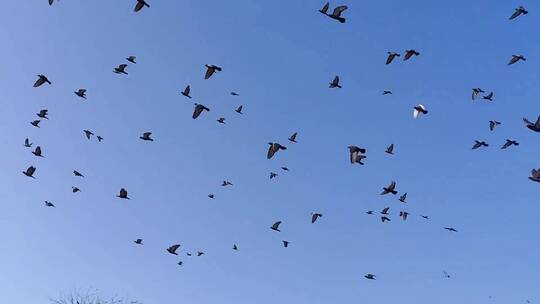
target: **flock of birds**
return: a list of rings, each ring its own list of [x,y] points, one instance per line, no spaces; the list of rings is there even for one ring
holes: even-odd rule
[[[329,13],[331,3],[327,3],[318,11],[322,14],[341,23],[345,23],[346,19],[343,15],[348,8],[344,5],[336,7]],[[363,165],[366,158],[367,148],[351,145],[348,147],[350,164]],[[487,92],[480,88],[473,88],[471,97],[472,101],[480,99],[492,103],[494,99],[494,92]],[[268,142],[268,148],[266,156],[268,160],[272,159],[276,154],[287,150],[286,146],[277,142]],[[128,75],[129,64],[136,64],[137,56],[130,56],[126,58],[127,63],[123,63],[114,68],[113,72],[120,75]],[[220,66],[206,64],[205,69],[204,79],[208,80],[223,70]],[[197,119],[204,116],[204,112],[210,112],[210,108],[200,103],[195,103],[192,118]],[[418,103],[412,110],[414,120],[429,114],[426,106]],[[382,187],[381,196],[398,194],[396,181],[391,181],[388,185]],[[36,114],[38,118],[30,123],[34,127],[39,128],[42,121],[48,119],[48,109],[42,109]],[[32,87],[37,88],[52,84],[45,74],[40,74]],[[540,132],[540,115],[534,123],[525,118],[523,120],[527,128],[535,132]],[[379,213],[381,223],[391,222],[390,208],[385,206]],[[416,49],[406,49],[403,56],[403,61],[408,61],[421,55]],[[514,20],[529,13],[524,7],[519,6],[508,19]],[[393,64],[401,54],[394,51],[388,51],[385,65]],[[151,6],[144,0],[136,0],[134,11],[138,12]],[[330,89],[341,89],[340,76],[335,76],[328,85]],[[507,65],[514,65],[527,59],[522,55],[517,54],[512,56]],[[83,130],[84,136],[90,141],[94,135],[99,143],[105,139],[101,136],[94,134],[91,130]],[[482,140],[476,140],[472,146],[473,150],[489,147],[488,143]],[[535,182],[540,182],[540,168],[532,170],[529,179]],[[172,255],[178,255],[181,245],[173,244],[165,250]],[[506,149],[520,144],[515,140],[507,139],[500,149]],[[28,177],[35,178],[36,166],[31,166],[22,172]],[[129,200],[128,189],[121,188],[117,194],[117,198]],[[87,98],[87,89],[81,88],[74,91],[75,95],[83,99]],[[153,142],[152,132],[145,132],[140,136],[140,140]],[[191,88],[189,84],[179,93],[191,100]],[[324,215],[314,211],[311,215],[311,223],[315,224]],[[268,228],[275,232],[281,232],[280,226],[283,221],[276,221]],[[32,153],[37,157],[44,157],[41,146],[36,146]],[[492,132],[502,123],[492,119],[489,123],[489,127]],[[405,222],[411,214],[405,210],[401,210],[398,216]],[[298,133],[294,132],[288,139],[290,144],[296,144]],[[407,193],[405,192],[400,195],[398,200],[402,203],[407,203]],[[394,144],[390,144],[385,152],[390,155],[394,155]],[[368,272],[364,277],[369,280],[376,280],[376,275]],[[24,142],[25,147],[30,148],[34,145],[27,137]],[[77,170],[72,170],[75,177],[84,178],[85,176]],[[459,232],[455,227],[443,227],[441,228],[451,232]],[[239,114],[243,114],[243,105],[239,105],[234,111]],[[234,185],[229,181],[224,180],[221,186],[225,187]],[[143,246],[143,240],[139,238],[134,241],[135,245]],[[286,248],[291,244],[288,240],[282,240],[282,246]],[[56,207],[53,202],[45,201],[45,207]],[[225,118],[220,116],[217,120],[218,123],[225,124]],[[194,254],[199,257],[205,254],[201,249]],[[240,247],[236,244],[232,244],[232,250],[238,251]],[[276,178],[278,174],[271,171],[270,179]],[[388,95],[393,92],[385,89],[381,94]],[[81,191],[77,186],[72,188],[73,193]],[[421,219],[429,220],[429,216],[420,214]],[[376,211],[368,210],[367,215],[375,215]],[[216,196],[211,192],[208,197],[213,200]],[[231,92],[231,96],[239,96],[239,93]],[[448,273],[444,272],[445,278],[451,278]],[[288,167],[280,167],[284,171],[289,171]],[[50,5],[54,5],[54,0],[48,0]],[[192,256],[192,252],[186,252],[186,256]],[[182,265],[183,261],[179,261],[177,265]]]

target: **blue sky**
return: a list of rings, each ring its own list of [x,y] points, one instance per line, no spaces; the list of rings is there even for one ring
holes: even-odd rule
[[[51,7],[43,0],[5,2],[1,11],[0,88],[2,112],[0,140],[2,144],[0,230],[2,234],[0,300],[7,303],[37,303],[75,288],[97,288],[105,294],[120,294],[148,303],[195,301],[199,303],[318,303],[359,301],[383,303],[504,303],[538,299],[537,291],[539,227],[538,185],[527,180],[530,169],[540,166],[535,152],[540,148],[539,136],[523,127],[522,116],[534,120],[540,112],[537,102],[539,37],[534,35],[540,7],[536,2],[451,1],[377,1],[348,3],[347,22],[342,25],[317,13],[324,1],[149,1],[151,7],[133,14],[134,1],[59,1]],[[385,66],[386,51],[402,52],[410,47],[421,52],[419,57]],[[348,144],[368,148],[366,166],[354,166],[348,163]],[[401,206],[396,197],[382,197],[377,194],[393,179],[400,192],[408,192],[408,203]],[[496,92],[493,103],[469,100],[473,86]],[[128,67],[129,76],[111,73],[128,55],[137,55],[138,63]],[[364,212],[390,207],[393,221],[385,224]],[[21,145],[26,137],[42,147],[45,158],[39,160]],[[277,141],[289,147],[269,160],[265,159],[268,141]],[[48,108],[50,119],[36,129],[29,124],[41,108]],[[413,121],[411,108],[420,102],[429,108],[429,115]],[[224,71],[203,81],[205,63],[221,65]],[[512,22],[506,20],[518,5],[524,5],[531,13]],[[191,119],[194,101],[212,108],[196,120]],[[54,85],[32,88],[37,74],[46,74]],[[85,140],[82,129],[89,129],[105,138],[103,143]],[[524,54],[528,61],[510,67],[505,66],[512,54]],[[179,258],[169,255],[164,249],[175,243],[183,244]],[[328,90],[328,81],[340,74],[343,90]],[[32,164],[37,167],[35,181],[19,173]],[[474,139],[487,140],[490,148],[471,151]],[[498,148],[510,137],[522,145],[502,151]],[[121,187],[127,188],[132,199],[128,202],[115,197]],[[88,101],[83,101],[72,93],[79,88],[88,88]],[[154,142],[143,142],[137,138],[145,131],[153,131]],[[188,100],[178,93],[191,83],[193,100]],[[325,215],[316,225],[309,223],[312,210]],[[407,223],[400,221],[396,214],[402,209],[412,213]],[[185,257],[185,251],[205,250],[203,258]],[[267,229],[276,220],[283,220],[280,234]],[[487,122],[494,118],[503,124],[491,133]],[[394,142],[396,156],[389,157],[383,150]],[[299,131],[298,144],[289,144],[287,136]],[[454,226],[461,232],[452,235],[441,227]],[[377,281],[364,280],[365,273],[377,274]],[[43,200],[55,202],[56,209],[43,207]],[[74,168],[87,176],[83,180],[72,175]],[[235,186],[220,188],[223,179],[230,180]],[[281,174],[274,180],[267,179],[271,170]],[[132,242],[143,237],[145,245],[139,248]],[[380,95],[385,88],[395,92],[391,97]],[[245,115],[232,111],[243,103]],[[71,194],[71,186],[81,187],[82,193]],[[228,118],[223,126],[214,121],[221,116]],[[286,250],[280,244],[284,238],[292,243]],[[283,165],[291,168],[289,173],[276,171]],[[431,221],[420,219],[419,214],[430,215]],[[443,278],[443,270],[453,275],[449,280]],[[231,251],[234,242],[241,250]]]

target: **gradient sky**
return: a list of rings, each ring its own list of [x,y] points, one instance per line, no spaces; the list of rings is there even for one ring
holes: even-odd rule
[[[353,303],[518,303],[538,299],[540,186],[526,179],[531,169],[539,166],[540,135],[527,130],[520,119],[525,115],[534,121],[539,113],[538,99],[540,36],[536,35],[540,5],[533,1],[349,1],[344,25],[318,14],[323,1],[190,0],[180,1],[149,1],[151,7],[134,14],[135,0],[57,1],[51,8],[45,0],[4,2],[0,14],[0,97],[1,109],[0,212],[1,250],[0,303],[45,303],[48,298],[73,289],[99,289],[104,295],[118,294],[147,303]],[[402,52],[410,47],[421,52],[419,57],[385,66],[386,51]],[[368,148],[366,166],[352,166],[348,159],[348,144]],[[408,192],[408,203],[403,205],[394,197],[377,195],[393,179],[399,192]],[[496,92],[493,103],[469,100],[473,86]],[[277,141],[289,147],[271,160],[265,159],[268,141]],[[129,55],[137,55],[138,63],[128,67],[129,76],[111,73]],[[393,222],[382,224],[378,218],[364,213],[390,206]],[[50,118],[38,130],[29,124],[41,108],[49,108]],[[37,159],[22,143],[26,137],[43,148],[44,159]],[[204,63],[221,65],[224,71],[204,81]],[[421,102],[429,108],[429,115],[413,121],[411,108]],[[201,102],[212,109],[196,120],[192,119],[193,102]],[[507,19],[518,5],[524,5],[531,13],[512,22]],[[88,128],[106,139],[101,143],[85,140],[82,130]],[[32,88],[37,74],[46,74],[54,85]],[[330,90],[327,84],[336,75],[341,75],[343,90]],[[528,60],[510,67],[505,64],[516,53],[524,54]],[[164,250],[174,243],[182,244],[181,255],[174,257]],[[499,150],[507,137],[519,140],[521,146]],[[37,166],[35,181],[21,174],[30,164]],[[489,148],[471,151],[475,139],[487,140]],[[131,201],[115,198],[121,186],[128,188]],[[77,88],[88,88],[87,102],[72,94]],[[188,100],[178,92],[191,83],[193,100]],[[152,131],[155,142],[143,142],[138,138],[144,131]],[[276,220],[283,220],[281,234],[267,229]],[[185,257],[185,251],[205,250],[204,257]],[[325,215],[315,224],[309,223],[312,210]],[[503,124],[490,133],[488,121],[495,118]],[[401,209],[412,213],[405,223],[396,216]],[[298,144],[289,144],[287,136],[299,131]],[[395,143],[395,157],[383,152],[388,144]],[[377,274],[377,281],[364,280],[365,273]],[[72,175],[74,168],[87,176],[83,180]],[[44,208],[43,200],[53,201],[57,208]],[[460,233],[445,232],[442,226],[456,227]],[[220,188],[223,179],[230,180],[235,186]],[[394,96],[381,96],[383,89],[393,90]],[[245,115],[232,111],[243,103]],[[271,170],[280,174],[276,180],[268,179]],[[145,239],[142,247],[132,243],[137,238]],[[223,126],[215,121],[221,116],[228,118]],[[292,243],[286,250],[280,243],[285,239]],[[77,194],[70,193],[73,185],[83,190]],[[278,171],[282,165],[291,168],[289,173]],[[443,278],[443,270],[451,274],[451,279]],[[235,242],[241,250],[230,250]]]

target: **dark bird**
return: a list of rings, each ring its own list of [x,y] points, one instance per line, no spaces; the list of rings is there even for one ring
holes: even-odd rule
[[[280,150],[286,150],[287,148],[278,143],[272,142],[270,142],[268,143],[269,147],[267,154],[267,159],[271,159],[274,155],[274,154]]]
[[[394,146],[392,143],[391,145],[387,147],[385,152],[391,155],[395,154],[393,152]]]
[[[382,94],[383,95],[392,95],[393,94],[392,91],[386,90],[384,90]]]
[[[221,72],[222,70],[222,68],[218,66],[214,65],[205,65],[205,66],[207,69],[205,75],[205,80],[210,78],[215,72]]]
[[[405,221],[407,218],[409,213],[405,211],[400,211],[400,212],[399,216]]]
[[[323,7],[323,8],[319,10],[319,12],[331,18],[340,22],[341,23],[345,23],[346,21],[347,20],[343,17],[341,17],[341,15],[348,7],[344,5],[336,7],[333,11],[332,14],[328,14],[329,4],[330,3],[326,3]]]
[[[445,278],[450,278],[451,276],[445,271],[443,271],[443,274]]]
[[[480,148],[481,147],[487,147],[490,145],[485,142],[486,141],[481,141],[475,140],[475,143],[472,148],[473,150],[476,149]]]
[[[519,7],[515,9],[514,13],[509,17],[509,20],[512,20],[522,15],[524,15],[528,14],[528,12],[523,6],[519,6]]]
[[[23,174],[29,177],[34,178],[36,178],[32,175],[35,173],[36,168],[32,166],[29,167],[25,170],[27,171],[22,171]]]
[[[485,91],[480,88],[473,88],[472,91],[472,95],[471,97],[473,101],[477,98],[480,93],[485,93]]]
[[[282,167],[280,168],[284,171],[289,171],[289,168],[287,167]]]
[[[540,132],[540,115],[537,120],[534,124],[527,119],[528,118],[523,118],[523,120],[526,125],[526,127],[533,131],[538,132]]]
[[[198,257],[202,256],[203,254],[204,256],[204,252],[200,251],[198,251],[197,254]]]
[[[235,108],[235,112],[239,113],[240,114],[244,114],[242,113],[243,105],[240,105],[236,110]]]
[[[350,155],[350,160],[351,164],[357,163],[361,165],[363,165],[365,164],[361,161],[366,158],[366,156],[362,154],[366,153],[367,150],[366,149],[351,145],[352,146],[348,146],[349,151]]]
[[[312,212],[311,215],[312,215],[311,219],[311,223],[315,223],[319,217],[322,217],[322,214],[314,212]]]
[[[515,146],[519,146],[519,143],[517,141],[509,139],[508,140],[507,138],[505,143],[501,148],[501,149],[505,149],[513,145]]]
[[[137,3],[134,9],[134,12],[139,12],[142,8],[146,6],[146,7],[150,7],[148,3],[146,1],[142,0],[137,0]]]
[[[48,0],[49,4],[49,5],[53,5],[54,1],[55,0]]]
[[[276,231],[280,232],[279,227],[282,222],[280,221],[278,221],[274,223],[270,228],[271,229],[275,231]]]
[[[443,227],[444,229],[452,232],[458,232],[455,228],[449,227]]]
[[[32,125],[35,127],[39,128],[39,126],[40,120],[35,120],[31,122],[31,126]]]
[[[389,211],[390,208],[389,207],[385,207],[381,212],[382,215],[389,215],[388,211]]]
[[[127,68],[127,64],[120,64],[119,66],[114,68],[113,72],[117,74],[123,74],[128,75],[128,73],[124,70]]]
[[[419,104],[413,108],[413,116],[415,119],[419,117],[420,114],[422,114],[426,115],[428,112],[425,106],[421,104]]]
[[[116,196],[122,199],[129,199],[127,200],[131,199],[128,197],[128,193],[126,189],[125,188],[121,188],[118,195]]]
[[[370,273],[366,274],[364,277],[367,279],[371,280],[375,280],[376,278],[376,276]]]
[[[191,257],[193,255],[190,253],[186,253],[187,256]]]
[[[37,75],[38,77],[38,78],[34,84],[33,87],[39,87],[45,83],[49,83],[47,84],[51,85],[51,83],[45,75],[39,74],[41,75]]]
[[[421,215],[421,217],[427,220],[429,219],[429,216],[423,215]]]
[[[283,245],[286,249],[289,245],[291,243],[288,241],[283,240],[282,243],[283,241]]]
[[[395,58],[401,56],[399,53],[393,52],[388,52],[388,55],[386,61],[386,65],[390,64]]]
[[[180,244],[176,244],[171,246],[166,250],[171,254],[175,255],[179,255],[176,252],[180,246]]]
[[[277,173],[273,172],[271,172],[270,175],[270,179],[273,179],[277,177],[279,175]]]
[[[299,133],[295,132],[287,139],[290,141],[296,143],[296,141],[297,143],[296,138],[298,134]]]
[[[230,95],[234,96],[238,96],[240,95],[235,92],[231,92]]]
[[[375,212],[370,210],[365,213],[370,215],[375,214],[373,213]]]
[[[139,245],[143,245],[143,240],[142,239],[138,239],[134,241],[134,243]]]
[[[410,59],[413,55],[415,56],[419,56],[420,54],[420,53],[413,49],[409,49],[411,50],[406,50],[404,58],[404,61],[406,61]]]
[[[192,117],[194,119],[198,118],[203,111],[210,111],[210,109],[203,105],[201,104],[197,104],[196,102],[195,107]]]
[[[131,63],[136,64],[136,56],[130,55],[132,56],[127,57],[126,60]]]
[[[72,188],[72,192],[75,193],[82,191],[77,187],[73,186]]]
[[[221,117],[218,119],[217,118],[217,122],[221,124],[225,124],[225,118]]]
[[[43,109],[38,113],[36,113],[37,116],[44,119],[48,119],[47,114],[48,116],[48,111],[47,109]]]
[[[77,94],[76,95],[84,99],[87,99],[86,94],[87,90],[85,89],[79,89],[73,93]]]
[[[235,244],[234,244],[232,249],[237,251],[238,249],[237,245]]]
[[[489,124],[490,131],[493,131],[495,128],[496,127],[499,125],[501,125],[501,123],[497,121],[491,120],[490,119]]]
[[[139,138],[145,141],[152,141],[155,139],[151,138],[151,136],[152,132],[146,132],[140,137]]]
[[[43,157],[41,148],[39,147],[41,146],[37,146],[34,151],[32,151],[33,154],[38,157]]]
[[[512,57],[508,63],[507,65],[512,65],[516,63],[521,60],[524,61],[526,61],[526,58],[522,55],[512,55]]]
[[[181,262],[180,260],[177,264],[177,265],[182,266],[183,264],[182,260]]]
[[[491,92],[490,93],[482,97],[482,99],[489,101],[493,101],[494,94],[495,93]]]
[[[391,193],[394,195],[396,195],[398,192],[395,190],[396,186],[396,182],[394,181],[392,181],[389,186],[383,187],[383,191],[379,194],[381,195],[385,195]]]
[[[181,92],[182,95],[191,99],[192,97],[188,94],[190,94],[190,85],[187,85],[183,91],[184,92]]]
[[[31,144],[28,138],[26,138],[25,141],[24,146],[28,148],[29,148],[32,146],[32,142]]]
[[[52,203],[48,201],[46,201],[44,202],[46,207],[54,207],[56,206]]]
[[[103,140],[103,137],[102,137],[98,135],[98,136],[95,137],[99,140],[97,141],[100,142]]]
[[[221,186],[225,187],[226,186],[230,186],[234,185],[230,182],[226,180],[223,181]]]
[[[531,176],[527,178],[535,182],[540,182],[540,169],[532,169],[531,172]]]
[[[207,196],[211,199],[214,199],[215,195],[214,197],[214,194],[210,194]]]
[[[76,170],[75,171],[74,169],[73,174],[78,177],[83,177],[84,179],[84,175],[79,172]]]
[[[399,201],[403,203],[407,203],[406,202],[407,193],[404,193],[404,194],[400,196]]]
[[[93,134],[94,136],[94,133],[88,130],[83,130],[83,133],[84,131],[86,137],[88,138],[86,139],[90,139]]]
[[[343,87],[339,84],[340,80],[339,76],[335,76],[335,77],[329,85],[330,88],[341,88]]]

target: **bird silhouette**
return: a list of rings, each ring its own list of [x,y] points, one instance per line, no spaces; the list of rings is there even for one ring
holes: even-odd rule
[[[87,139],[90,140],[91,138],[92,135],[93,137],[94,133],[88,130],[83,130],[83,132],[84,132]]]
[[[329,85],[330,88],[342,88],[342,86],[338,83],[340,83],[340,79],[339,76],[335,76],[331,83]]]
[[[403,203],[407,203],[406,202],[407,193],[404,193],[404,194],[400,196],[399,201]]]
[[[144,0],[137,0],[137,2],[134,8],[134,12],[139,12],[142,8],[146,6],[146,7],[150,7],[148,3]]]
[[[237,109],[235,109],[235,113],[236,112],[239,114],[243,114],[242,109],[243,111],[243,105],[239,105]]]
[[[523,6],[519,6],[519,7],[515,9],[514,13],[509,17],[509,20],[513,20],[520,16],[528,14],[528,12]]]
[[[226,180],[223,181],[221,186],[225,187],[226,186],[230,186],[234,185],[230,182]]]
[[[510,139],[506,139],[506,140],[505,144],[500,148],[502,149],[506,149],[511,146],[513,145],[515,146],[519,146],[519,143],[517,141]]]
[[[353,164],[357,163],[361,165],[363,165],[365,164],[361,161],[366,158],[366,156],[362,154],[366,153],[367,150],[366,149],[351,145],[352,146],[348,146],[350,157],[350,163]]]
[[[44,202],[46,207],[54,207],[56,206],[52,203],[48,201],[46,201]]]
[[[444,229],[452,232],[458,232],[455,228],[449,227],[443,227]]]
[[[376,276],[370,273],[366,274],[364,277],[367,279],[371,280],[375,280],[376,278]]]
[[[275,231],[281,232],[280,231],[279,227],[282,222],[280,221],[278,221],[274,223],[270,228],[271,229]]]
[[[24,171],[22,173],[27,176],[32,178],[36,178],[32,175],[35,173],[36,169],[35,167],[31,166],[29,167]]]
[[[312,215],[311,219],[311,223],[315,223],[316,222],[318,218],[322,217],[322,214],[316,212],[312,212],[311,215]]]
[[[122,199],[129,199],[127,200],[131,199],[128,197],[128,193],[126,189],[125,188],[121,188],[118,195],[116,196]]]
[[[345,18],[341,16],[344,11],[348,9],[349,8],[345,5],[339,6],[335,8],[331,14],[328,14],[329,7],[329,3],[326,3],[323,7],[323,8],[319,10],[319,12],[331,18],[340,22],[341,23],[345,23],[346,19]]]
[[[151,138],[152,132],[146,132],[144,133],[143,134],[143,135],[139,137],[141,139],[145,141],[155,141],[153,140],[155,139]]]
[[[199,257],[205,254],[204,252],[200,251],[198,251],[197,254],[198,258]]]
[[[475,140],[475,143],[472,148],[473,150],[478,149],[481,147],[487,147],[490,145],[488,144],[484,141]]]
[[[392,91],[386,90],[384,90],[382,94],[383,95],[392,95],[393,94]]]
[[[473,101],[478,97],[480,93],[485,93],[485,91],[480,88],[473,88],[472,90],[472,94],[471,98]]]
[[[131,63],[136,64],[136,56],[130,55],[132,56],[127,57],[126,60]]]
[[[28,138],[26,138],[25,141],[24,146],[28,148],[32,147],[32,144]]]
[[[425,115],[429,113],[428,112],[425,106],[421,104],[419,104],[413,108],[413,116],[415,119],[419,117],[422,113],[423,114]]]
[[[210,109],[205,106],[201,104],[197,104],[196,102],[194,111],[192,117],[194,119],[195,119],[199,117],[203,111],[210,111]]]
[[[288,248],[288,247],[290,243],[289,241],[284,240],[282,241],[284,248]]]
[[[270,175],[270,179],[273,179],[277,177],[279,175],[277,173],[273,172],[271,172]]]
[[[218,66],[214,65],[205,65],[206,69],[207,69],[205,75],[204,79],[206,80],[210,78],[213,74],[217,72],[221,72],[222,70],[222,68]]]
[[[30,124],[35,127],[37,128],[41,128],[39,126],[40,120],[35,120],[30,123]]]
[[[395,58],[401,56],[399,53],[393,52],[388,52],[388,55],[386,61],[386,65],[390,64]]]
[[[225,124],[225,118],[221,117],[217,119],[217,122],[221,124]]]
[[[522,55],[512,55],[512,58],[510,60],[507,65],[512,65],[520,61],[526,61],[526,58]]]
[[[84,179],[84,175],[79,172],[76,170],[75,171],[74,169],[73,174],[78,177],[83,177]]]
[[[134,243],[139,245],[143,245],[143,240],[141,239],[136,239],[134,242]]]
[[[102,137],[98,135],[98,136],[95,137],[99,140],[97,141],[100,142],[103,140],[103,137]]]
[[[214,194],[210,194],[207,196],[211,199],[214,199],[215,195],[214,197]]]
[[[43,109],[38,113],[35,114],[40,118],[47,119],[48,119],[47,114],[48,116],[48,111],[47,109]]]
[[[405,55],[403,60],[405,61],[409,60],[412,56],[419,56],[420,54],[420,53],[413,49],[410,49],[405,51]]]
[[[407,220],[408,215],[409,213],[405,211],[400,211],[399,217],[400,216],[403,220],[403,221]]]
[[[523,118],[524,123],[525,123],[527,128],[531,130],[536,132],[540,132],[540,115],[535,123],[530,122],[527,118]]]
[[[123,74],[128,75],[128,73],[124,70],[127,68],[127,64],[120,64],[119,66],[114,68],[113,71],[114,73],[119,74]]]
[[[73,93],[77,94],[76,95],[84,99],[87,99],[86,94],[87,90],[85,89],[79,89]]]
[[[39,146],[37,146],[34,151],[32,151],[33,154],[38,157],[43,157],[41,147]]]
[[[396,195],[398,193],[395,189],[396,187],[396,183],[397,182],[393,181],[388,185],[389,186],[383,187],[383,191],[379,194],[381,195],[385,195],[391,193],[394,195]]]
[[[482,99],[489,101],[493,101],[494,93],[495,92],[490,92],[490,93],[482,97]]]
[[[166,250],[171,254],[176,255],[178,255],[176,251],[180,248],[181,245],[180,244],[176,244],[171,246]]]
[[[287,139],[290,141],[294,143],[297,143],[296,138],[298,134],[299,133],[295,132]]]
[[[239,250],[237,245],[235,243],[232,248],[232,249],[236,251]]]
[[[540,182],[540,169],[532,169],[531,172],[531,176],[527,178],[535,182]]]
[[[497,121],[493,120],[491,120],[490,119],[489,124],[490,131],[493,131],[497,126],[501,125],[501,123]]]
[[[183,91],[181,93],[182,95],[191,99],[192,97],[190,95],[190,90],[191,92],[190,85],[187,85]]]
[[[72,188],[72,192],[75,193],[82,191],[78,188],[79,187],[74,186]]]
[[[39,73],[38,78],[34,84],[33,87],[39,87],[45,83],[49,84],[50,85],[52,84],[49,80],[45,75],[40,74]]]
[[[388,154],[393,155],[394,145],[392,144],[387,147],[385,152]]]
[[[267,159],[269,159],[273,158],[274,154],[278,152],[280,150],[284,150],[288,149],[284,146],[278,143],[274,142],[270,142],[268,143],[269,147],[267,154]]]

